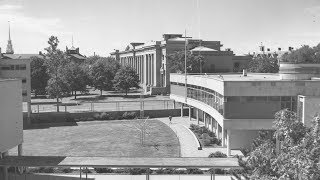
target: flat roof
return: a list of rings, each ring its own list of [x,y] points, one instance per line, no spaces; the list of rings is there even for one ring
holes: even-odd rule
[[[238,158],[146,158],[112,157],[76,157],[54,156],[8,156],[0,160],[0,166],[15,166],[38,167],[58,167],[62,166],[67,167],[100,167],[131,168],[222,168],[241,169],[238,162]]]
[[[228,74],[220,73],[222,74],[217,74],[199,75],[192,75],[195,76],[199,76],[211,79],[214,79],[222,81],[280,81],[280,75],[277,73],[248,73],[247,76],[243,76],[243,74],[242,73],[238,73]]]

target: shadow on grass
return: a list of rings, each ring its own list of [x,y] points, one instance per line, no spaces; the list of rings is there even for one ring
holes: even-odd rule
[[[69,122],[53,123],[42,123],[32,124],[24,127],[24,130],[41,129],[47,129],[52,127],[56,127],[71,126],[78,126],[78,125],[75,121],[73,122]]]

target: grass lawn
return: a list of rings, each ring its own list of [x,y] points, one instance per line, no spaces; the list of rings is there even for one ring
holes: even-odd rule
[[[115,156],[138,157],[179,157],[180,147],[178,139],[174,132],[165,124],[157,120],[149,120],[151,134],[146,136],[145,145],[142,146],[138,137],[139,132],[133,127],[138,124],[138,120],[132,120],[126,121],[122,121],[103,121],[81,122],[76,126],[50,127],[52,128],[38,129],[24,130],[23,155],[42,156]],[[16,154],[17,149],[12,149],[9,154]]]

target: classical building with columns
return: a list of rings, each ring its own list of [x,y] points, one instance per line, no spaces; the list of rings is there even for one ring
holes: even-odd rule
[[[167,56],[177,51],[183,51],[185,47],[185,39],[182,34],[164,34],[162,40],[145,43],[140,43],[134,42],[127,46],[124,51],[117,50],[110,54],[122,65],[128,65],[134,68],[138,74],[140,79],[141,85],[147,93],[154,94],[167,94],[170,90],[170,85],[169,81],[170,72],[168,72],[168,67]],[[235,68],[246,64],[251,57],[249,56],[235,56],[231,50],[221,51],[222,44],[218,41],[206,41],[187,37],[187,49],[191,51],[191,53],[204,56],[204,64],[202,68],[202,72],[232,72]]]
[[[189,107],[189,117],[201,121],[222,140],[222,145],[227,148],[228,155],[231,155],[231,149],[238,150],[242,148],[250,148],[253,139],[257,137],[259,131],[273,129],[274,114],[283,109],[288,109],[296,112],[303,123],[310,127],[311,121],[314,117],[319,115],[320,101],[320,65],[310,64],[305,64],[292,65],[280,64],[280,73],[273,74],[265,73],[251,73],[247,74],[245,70],[243,73],[225,73],[217,74],[187,75],[187,83],[185,83],[185,76],[182,74],[170,74],[171,91],[170,98],[181,103],[185,106]]]

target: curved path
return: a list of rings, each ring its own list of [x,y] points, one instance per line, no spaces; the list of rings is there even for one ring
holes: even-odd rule
[[[222,152],[226,154],[227,152],[227,148],[223,147],[213,148],[203,148],[202,150],[198,150],[198,143],[191,131],[190,131],[186,128],[189,128],[192,123],[196,125],[197,121],[193,119],[190,121],[188,117],[173,117],[172,119],[172,123],[170,124],[168,118],[157,118],[157,119],[166,124],[176,133],[179,139],[180,143],[181,153],[181,157],[207,157],[212,153],[218,151]],[[242,155],[241,151],[237,150],[232,150],[231,153],[233,155]]]

